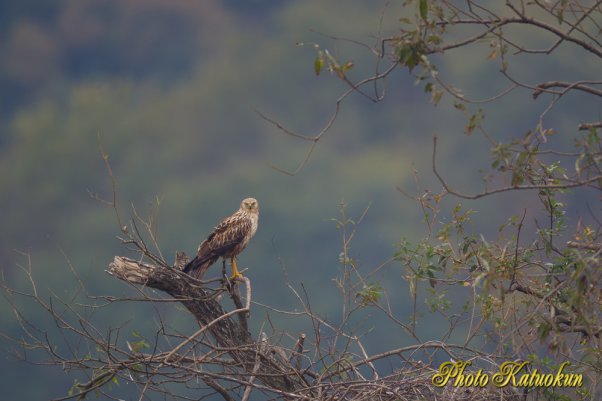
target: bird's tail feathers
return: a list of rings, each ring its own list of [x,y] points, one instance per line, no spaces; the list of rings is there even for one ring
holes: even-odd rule
[[[187,263],[183,269],[183,273],[184,272],[194,277],[199,280],[203,280],[202,279],[205,273],[208,269],[215,261],[210,258],[199,258],[197,255],[194,259]]]

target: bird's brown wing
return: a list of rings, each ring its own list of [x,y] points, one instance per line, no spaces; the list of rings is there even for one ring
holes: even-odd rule
[[[251,229],[251,222],[244,213],[239,211],[221,222],[201,245],[198,251],[199,256],[209,253],[221,256],[230,254],[245,238]]]
[[[251,229],[252,225],[251,221],[247,218],[243,212],[238,211],[231,216],[225,219],[216,226],[213,231],[199,246],[196,257],[186,265],[183,271],[201,279],[207,269],[221,257],[229,257],[234,256],[243,249],[237,250],[241,245]]]

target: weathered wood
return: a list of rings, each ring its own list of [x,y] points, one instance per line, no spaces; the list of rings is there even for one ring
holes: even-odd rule
[[[246,317],[239,313],[238,322],[233,316],[223,317],[226,313],[220,303],[212,297],[213,290],[203,286],[201,282],[177,269],[145,263],[117,255],[109,265],[108,273],[117,278],[132,284],[144,286],[163,291],[180,301],[192,314],[202,327],[209,326],[207,330],[214,339],[217,345],[227,351],[230,356],[250,376],[254,376],[268,387],[285,392],[292,392],[306,387],[306,383],[287,362],[278,360],[270,356],[268,352],[262,352],[247,329]],[[255,364],[259,357],[259,369]],[[236,305],[240,306],[240,298]]]

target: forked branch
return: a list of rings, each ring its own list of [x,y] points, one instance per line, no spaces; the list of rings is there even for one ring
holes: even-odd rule
[[[201,334],[208,331],[220,348],[226,350],[235,364],[244,370],[243,375],[253,375],[267,387],[285,392],[290,392],[306,386],[304,380],[290,364],[277,360],[266,353],[261,353],[246,326],[246,315],[249,311],[249,303],[248,299],[245,307],[226,312],[216,299],[214,290],[202,285],[203,283],[175,268],[153,265],[116,255],[113,262],[109,264],[108,273],[117,278],[132,284],[145,286],[163,291],[178,300],[190,311],[200,324],[201,328],[173,350],[170,356],[171,360],[183,357],[179,351]],[[250,293],[250,281],[246,277],[247,299]],[[238,323],[234,318],[235,314],[239,316]],[[236,297],[237,291],[230,291]]]

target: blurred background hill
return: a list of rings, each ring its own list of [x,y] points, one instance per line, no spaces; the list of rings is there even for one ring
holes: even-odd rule
[[[169,262],[177,249],[193,254],[199,242],[220,219],[238,208],[241,198],[255,196],[261,204],[260,230],[240,260],[252,281],[255,301],[291,309],[297,303],[285,283],[304,284],[312,297],[314,310],[336,320],[338,309],[333,278],[337,275],[341,238],[334,222],[344,199],[349,217],[356,219],[370,206],[351,247],[360,269],[371,270],[391,257],[402,237],[415,239],[425,235],[419,207],[396,191],[397,185],[414,191],[412,168],[416,168],[424,185],[432,182],[430,159],[433,133],[441,136],[440,158],[447,177],[467,191],[480,189],[479,168],[488,167],[487,145],[477,138],[467,142],[462,114],[449,107],[434,107],[406,71],[396,73],[388,83],[389,97],[379,105],[353,95],[343,106],[336,125],[318,145],[306,167],[294,178],[278,172],[271,165],[293,170],[303,158],[307,144],[291,139],[255,114],[257,110],[300,132],[317,133],[334,109],[334,100],[345,89],[338,80],[313,74],[314,42],[356,64],[349,76],[360,78],[374,70],[374,61],[364,48],[323,35],[332,35],[371,43],[396,31],[403,12],[400,5],[358,1],[228,1],[94,0],[28,1],[10,0],[0,3],[0,192],[0,264],[8,281],[19,283],[18,265],[27,265],[27,253],[41,291],[66,292],[72,289],[70,265],[78,272],[92,294],[122,296],[132,291],[103,272],[114,255],[128,253],[118,242],[119,226],[112,208],[94,198],[111,199],[111,180],[104,165],[101,148],[108,157],[115,178],[119,214],[127,223],[134,207],[141,216],[157,215],[157,241]],[[65,394],[74,379],[66,374],[15,362],[10,345],[1,344],[4,399],[45,399]],[[478,97],[491,95],[503,85],[486,77],[496,67],[479,54],[460,54],[444,62],[448,77],[469,88]],[[511,97],[487,112],[489,124],[502,136],[526,132],[543,106],[524,95],[527,103]],[[144,317],[154,312],[149,305],[123,304],[115,313],[96,316],[101,327],[127,324],[126,330],[153,328],[155,323]],[[361,328],[371,352],[408,341],[399,330],[378,326],[378,314]],[[483,215],[496,211],[488,225],[474,227],[479,232],[494,232],[503,221],[494,220],[522,201],[517,194],[485,201],[478,211]],[[390,270],[390,281],[379,275],[397,311],[406,310],[406,290],[401,265]],[[564,109],[549,118],[562,128],[573,129],[575,121],[597,110],[595,105]],[[566,61],[545,66],[545,74],[576,69],[581,73],[595,72],[594,66]],[[166,320],[183,331],[191,325],[184,310],[165,308]],[[2,303],[2,327],[17,336],[14,318],[6,301]],[[283,328],[293,331],[311,330],[301,324],[282,319]],[[254,314],[255,333],[264,321],[265,314]],[[45,324],[35,308],[28,318]]]

